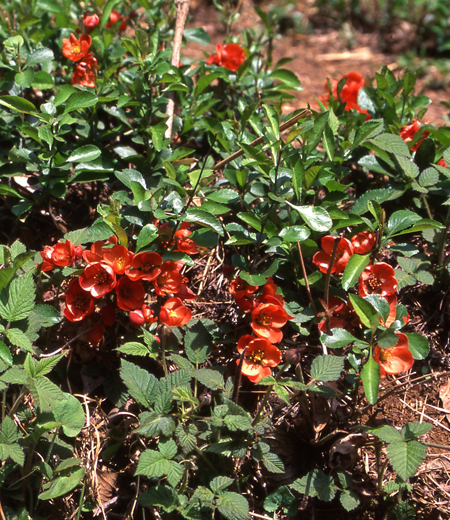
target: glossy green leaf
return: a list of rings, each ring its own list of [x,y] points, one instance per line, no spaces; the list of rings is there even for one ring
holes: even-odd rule
[[[342,288],[346,291],[354,286],[357,282],[361,274],[370,262],[370,254],[363,255],[353,254],[349,259],[344,271],[342,278]]]
[[[428,340],[421,334],[412,332],[410,333],[405,333],[409,341],[409,348],[415,360],[421,360],[426,358],[429,354],[430,346]]]
[[[363,367],[360,375],[363,382],[363,384],[365,395],[369,403],[373,405],[377,402],[379,385],[380,377],[380,365],[370,356]]]

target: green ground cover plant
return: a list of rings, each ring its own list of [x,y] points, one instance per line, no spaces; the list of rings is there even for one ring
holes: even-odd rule
[[[406,72],[394,75],[386,66],[367,81],[352,70],[328,81],[327,93],[288,115],[282,109],[302,85],[286,59],[273,63],[271,49],[276,34],[264,9],[255,9],[265,30],[246,30],[238,37],[230,36],[199,61],[178,55],[180,42],[210,43],[203,28],[184,28],[183,2],[74,2],[43,0],[9,3],[2,8],[0,79],[0,188],[5,220],[19,228],[34,225],[37,214],[51,214],[56,228],[34,249],[19,239],[0,245],[0,389],[1,393],[0,472],[2,518],[167,518],[243,520],[252,516],[297,517],[302,499],[331,502],[346,514],[383,513],[388,519],[414,514],[410,481],[425,457],[430,424],[408,421],[400,431],[390,424],[362,424],[360,412],[343,419],[331,414],[331,407],[370,410],[388,396],[380,382],[408,373],[412,385],[435,378],[425,363],[431,347],[427,338],[410,324],[409,308],[401,303],[403,291],[411,287],[441,288],[449,283],[448,231],[450,227],[450,131],[425,122],[429,99],[415,92],[416,75]],[[294,407],[300,410],[299,435],[306,446],[323,447],[343,432],[375,450],[378,477],[374,493],[360,493],[350,470],[329,464],[321,456],[289,478],[284,457],[275,446],[278,412],[288,415]],[[51,209],[77,191],[97,193],[92,215],[76,215],[65,230],[55,220]],[[223,16],[228,28],[235,18],[228,3]],[[319,408],[327,410],[327,419],[319,420]],[[386,480],[387,467],[395,477]]]

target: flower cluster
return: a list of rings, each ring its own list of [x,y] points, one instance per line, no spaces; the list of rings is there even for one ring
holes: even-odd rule
[[[358,103],[358,95],[359,91],[365,84],[364,79],[358,72],[351,72],[347,75],[342,76],[341,80],[345,78],[347,79],[341,91],[339,97],[338,95],[337,88],[340,80],[334,77],[331,81],[331,93],[329,89],[328,82],[324,85],[328,93],[318,98],[327,106],[331,96],[343,103],[345,103],[345,110],[349,110],[356,109],[358,112],[366,114],[366,120],[371,118],[367,110],[362,110]]]
[[[183,262],[165,261],[159,253],[153,251],[134,253],[124,246],[117,243],[115,236],[107,241],[97,241],[88,249],[83,250],[80,245],[75,247],[71,241],[59,242],[54,247],[46,247],[40,253],[42,258],[41,271],[49,271],[55,268],[74,266],[80,275],[70,281],[65,292],[65,307],[62,314],[71,322],[79,322],[90,316],[94,321],[100,321],[90,332],[89,341],[95,345],[101,341],[104,331],[104,327],[114,325],[116,318],[116,308],[128,313],[131,325],[138,326],[155,323],[158,319],[154,310],[149,303],[151,292],[160,297],[165,298],[169,297],[160,308],[159,317],[160,322],[171,327],[177,327],[187,324],[191,318],[191,311],[184,304],[184,300],[193,300],[196,296],[187,286],[187,279],[182,275]]]
[[[234,43],[226,44],[225,45],[217,44],[215,54],[210,55],[207,61],[208,66],[213,64],[224,67],[232,71],[237,71],[241,65],[245,62],[245,52],[239,45]]]
[[[98,64],[97,60],[92,53],[88,52],[92,43],[92,37],[88,34],[81,34],[78,39],[73,32],[69,38],[63,38],[62,52],[65,57],[76,63],[72,76],[72,85],[77,85],[95,88],[95,84],[98,68]],[[89,18],[85,24],[85,27],[92,31],[95,26],[95,19]]]
[[[413,356],[409,348],[409,341],[407,336],[401,332],[395,335],[398,337],[398,341],[396,345],[390,348],[381,348],[377,345],[375,346],[374,351],[373,358],[380,366],[380,373],[381,377],[385,377],[388,374],[394,375],[405,372],[411,368],[414,362]]]
[[[400,132],[400,135],[405,143],[411,142],[422,125],[423,124],[427,124],[427,122],[422,123],[420,120],[415,119],[409,124],[404,126]],[[411,147],[411,151],[413,152],[417,151],[421,144],[426,139],[429,134],[429,131],[423,131],[421,139]]]
[[[257,383],[264,377],[271,374],[271,367],[277,366],[281,360],[281,351],[272,344],[281,342],[283,338],[282,329],[287,322],[294,318],[286,312],[284,307],[285,303],[281,295],[277,293],[277,286],[270,277],[262,288],[261,294],[254,296],[260,287],[251,285],[238,276],[230,282],[229,290],[234,297],[239,308],[251,314],[251,327],[255,336],[247,334],[240,338],[238,345],[238,352],[244,355],[242,371],[252,382]]]

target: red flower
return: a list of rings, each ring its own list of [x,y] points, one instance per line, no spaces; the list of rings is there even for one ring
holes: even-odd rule
[[[175,293],[177,297],[183,300],[192,300],[196,299],[197,295],[190,289],[187,286],[185,282],[184,283],[185,278],[183,278],[183,282],[179,287],[178,291]]]
[[[166,294],[176,294],[180,290],[183,279],[182,275],[179,271],[182,266],[175,262],[171,261],[166,261],[161,267],[160,273],[158,275],[153,281],[155,291],[158,295],[162,296]]]
[[[83,59],[87,54],[92,42],[91,36],[86,34],[82,34],[78,40],[75,35],[72,33],[69,38],[63,38],[62,40],[63,44],[62,48],[62,52],[64,56],[72,61],[77,62]]]
[[[98,66],[97,59],[89,52],[76,66],[72,76],[72,85],[78,85],[93,88],[97,87],[95,82],[97,76]]]
[[[90,32],[91,31],[95,29],[99,24],[100,20],[98,15],[96,14],[88,15],[90,14],[85,13],[83,17],[83,24],[86,30]]]
[[[192,239],[186,238],[179,238],[176,243],[177,247],[177,250],[189,255],[193,255],[199,253],[197,246]]]
[[[230,43],[225,45],[217,44],[216,49],[216,53],[208,57],[207,64],[209,65],[213,64],[227,68],[232,71],[237,71],[241,65],[245,62],[245,52],[239,45],[234,43]]]
[[[125,272],[131,265],[134,254],[130,251],[124,246],[120,245],[116,245],[111,249],[105,249],[103,253],[103,261],[112,267],[115,273],[120,275],[125,273]]]
[[[328,303],[328,309],[326,306],[325,302],[321,300],[322,306],[324,307],[325,311],[318,316],[326,316],[323,320],[319,322],[318,327],[321,332],[329,334],[333,328],[340,328],[348,330],[349,332],[353,332],[353,327],[359,324],[359,319],[351,306],[340,299],[336,297],[330,297]],[[327,328],[327,316],[329,321],[329,331]]]
[[[372,250],[376,242],[376,235],[369,231],[364,231],[359,233],[358,233],[351,238],[352,246],[353,244],[354,253],[361,254],[365,254]]]
[[[380,373],[381,377],[385,377],[388,374],[394,375],[405,372],[411,368],[414,362],[413,356],[409,349],[409,342],[407,337],[404,333],[395,334],[399,337],[397,344],[394,347],[383,349],[376,345],[374,349],[373,359],[380,364]]]
[[[359,294],[363,297],[372,294],[377,294],[384,297],[394,294],[397,289],[398,283],[395,277],[395,271],[388,263],[380,262],[366,268],[361,275],[359,279]]]
[[[391,294],[393,295],[388,295],[384,297],[388,302],[390,307],[390,312],[384,324],[386,328],[389,328],[392,323],[396,320],[397,314],[397,294]],[[409,320],[409,315],[403,316],[403,322],[405,326]],[[383,323],[380,316],[380,323]]]
[[[249,296],[258,290],[259,286],[253,286],[249,284],[244,280],[243,280],[238,276],[230,282],[229,288],[229,292],[234,296],[237,301],[245,297]]]
[[[150,324],[156,322],[158,318],[154,316],[154,312],[152,308],[148,305],[144,304],[140,310],[135,310],[130,312],[129,317],[131,324],[137,327],[141,326],[145,324]]]
[[[267,340],[260,338],[256,338],[250,335],[243,335],[240,339],[236,348],[241,355],[245,348],[244,358],[242,366],[242,374],[246,375],[252,383],[257,383],[266,376],[270,376],[272,372],[270,367],[275,367],[281,362],[282,356],[281,351]],[[238,365],[241,360],[237,360]]]
[[[126,271],[126,275],[132,280],[138,280],[140,279],[148,281],[154,281],[161,271],[160,267],[163,262],[163,258],[157,253],[153,252],[142,252],[137,254],[132,258],[131,265],[132,269],[128,268]]]
[[[343,75],[341,79],[346,78],[346,82],[343,87],[340,93],[340,101],[345,103],[345,110],[349,110],[356,109],[358,112],[366,114],[366,120],[370,118],[370,116],[367,111],[361,109],[358,103],[358,96],[360,88],[364,87],[364,79],[358,72],[351,72],[347,75]],[[339,81],[335,78],[331,79],[332,88],[332,92],[318,98],[326,105],[329,100],[331,94],[336,98],[338,98],[337,89]],[[326,90],[328,90],[328,81],[325,85]]]
[[[141,281],[133,281],[125,276],[120,279],[116,288],[117,304],[120,309],[128,311],[133,311],[142,308],[144,296],[145,296],[145,289]]]
[[[447,165],[444,159],[445,158],[441,158],[437,163],[437,165],[439,165],[443,167],[447,167]]]
[[[400,133],[400,135],[405,142],[411,142],[423,123],[420,120],[414,119],[410,124],[403,127]],[[429,131],[424,131],[420,140],[411,147],[411,152],[416,152],[420,145],[426,138],[429,134]],[[426,122],[423,124],[427,124]]]
[[[92,328],[89,332],[88,335],[88,339],[89,343],[93,346],[98,346],[101,341],[103,337],[104,331],[105,330],[103,325],[102,324],[98,324]]]
[[[172,327],[179,327],[184,325],[190,321],[192,315],[191,310],[185,307],[181,299],[177,297],[173,297],[166,301],[166,302],[161,309],[159,317],[160,321],[165,324]]]
[[[80,286],[79,279],[78,277],[70,282],[66,292],[66,304],[63,314],[70,322],[77,322],[83,320],[87,315],[91,314],[94,310],[95,305],[94,300],[91,295]]]
[[[317,265],[322,273],[326,273],[328,270],[334,246],[335,240],[339,240],[339,241],[336,251],[331,273],[339,273],[344,271],[350,257],[354,252],[352,244],[348,239],[344,238],[338,239],[338,237],[330,236],[324,236],[321,240],[321,246],[323,250],[315,253],[312,260],[315,265]]]
[[[55,266],[62,267],[70,266],[74,261],[76,257],[74,244],[69,240],[63,243],[59,242],[53,246],[45,246],[43,251],[40,252],[43,262],[41,266],[42,271],[51,271]]]
[[[252,319],[251,326],[256,335],[259,337],[267,339],[270,343],[279,343],[282,339],[283,335],[280,329],[286,324],[289,319],[292,319],[287,313],[282,306],[272,303],[261,303],[252,312]]]
[[[87,265],[82,276],[80,276],[80,285],[84,290],[89,291],[94,298],[99,298],[110,292],[116,285],[116,276],[113,269],[109,265],[98,262]]]
[[[107,25],[106,23],[106,28],[111,29],[118,21],[122,19],[122,22],[117,32],[121,32],[126,29],[127,26],[126,21],[130,18],[128,17],[123,17],[117,10],[113,10],[110,15],[110,20]]]

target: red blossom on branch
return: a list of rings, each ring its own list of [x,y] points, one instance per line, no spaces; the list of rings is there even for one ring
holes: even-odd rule
[[[116,285],[116,276],[114,270],[109,265],[99,262],[87,265],[82,276],[80,276],[80,286],[86,291],[90,292],[94,298],[101,298],[114,289]]]
[[[315,253],[312,260],[315,265],[317,265],[322,273],[326,273],[329,267],[334,247],[335,241],[339,240],[335,254],[333,263],[331,273],[339,273],[344,271],[350,257],[354,252],[353,245],[348,239],[331,236],[324,236],[321,240],[321,246],[323,250]]]
[[[135,254],[131,262],[131,266],[126,271],[126,275],[132,280],[137,280],[141,279],[147,281],[152,281],[156,279],[161,272],[160,266],[163,264],[163,259],[157,252],[142,252]]]
[[[77,322],[82,320],[94,311],[95,303],[92,296],[80,286],[79,278],[75,278],[70,282],[66,291],[66,299],[65,301],[66,305],[63,314],[70,322]]]
[[[85,28],[87,31],[91,31],[95,29],[99,24],[100,20],[99,16],[96,14],[91,14],[85,13],[83,17],[83,24]]]
[[[83,59],[87,54],[92,42],[91,36],[86,34],[82,34],[78,40],[75,35],[72,33],[69,38],[63,38],[62,40],[63,44],[62,48],[62,52],[64,56],[72,61],[77,62]]]
[[[41,266],[41,271],[49,271],[57,267],[64,267],[72,265],[76,258],[76,250],[74,244],[70,240],[66,240],[66,242],[59,242],[53,246],[45,246],[43,251],[40,252],[43,262]]]
[[[160,296],[168,294],[176,294],[180,290],[183,278],[180,272],[179,272],[182,267],[179,262],[167,261],[161,266],[160,272],[158,275],[153,281],[156,293]]]
[[[232,71],[237,71],[241,65],[245,62],[245,52],[239,45],[234,43],[226,44],[225,45],[217,44],[216,49],[216,53],[209,56],[207,63],[209,65],[213,64],[224,67]]]
[[[159,318],[162,323],[167,325],[171,327],[178,327],[182,326],[186,324],[190,321],[192,314],[190,309],[185,306],[180,298],[176,297],[171,297],[173,298],[168,299],[161,309],[160,313]]]
[[[358,72],[351,72],[347,75],[343,75],[341,79],[346,78],[346,82],[342,88],[339,98],[337,91],[339,80],[334,77],[331,81],[332,89],[330,93],[327,81],[325,84],[325,88],[328,92],[324,96],[320,96],[319,99],[327,106],[331,95],[338,99],[343,103],[345,103],[345,110],[349,110],[356,109],[358,112],[366,114],[366,120],[371,118],[367,110],[362,110],[358,103],[358,97],[359,91],[365,84],[364,79]]]
[[[412,141],[422,125],[423,124],[427,124],[427,122],[422,123],[422,121],[415,119],[408,125],[405,125],[400,132],[400,136],[402,137],[403,141],[407,143]],[[415,152],[430,133],[428,131],[424,131],[420,140],[411,147],[411,151]]]
[[[260,303],[252,312],[252,319],[251,326],[255,334],[259,337],[266,339],[272,343],[277,343],[281,341],[283,337],[282,331],[280,330],[292,317],[288,315],[282,305],[271,303]]]
[[[138,281],[133,281],[124,275],[119,281],[116,288],[117,305],[121,310],[132,311],[142,308],[144,297],[146,293],[142,282]]]
[[[78,85],[87,87],[92,88],[96,88],[96,80],[98,68],[98,63],[96,58],[89,52],[76,66],[72,76],[72,85]]]
[[[354,249],[354,253],[361,254],[366,254],[372,250],[376,242],[376,238],[375,234],[369,231],[362,231],[351,237],[351,241]]]
[[[242,374],[246,375],[252,383],[257,383],[263,378],[272,374],[272,368],[278,365],[281,361],[282,355],[280,350],[266,339],[260,338],[256,338],[250,335],[243,335],[240,339],[236,348],[241,355],[245,350],[242,368]],[[241,361],[237,359],[237,365]]]
[[[395,271],[388,263],[380,262],[366,268],[361,275],[359,279],[359,294],[363,297],[367,296],[371,294],[376,294],[385,297],[396,293],[398,283],[395,277]]]
[[[380,365],[380,373],[381,377],[385,377],[388,374],[395,375],[409,370],[412,366],[414,362],[413,356],[409,349],[409,341],[407,336],[402,333],[398,333],[398,341],[396,345],[390,348],[383,349],[376,345],[374,349],[373,359]]]

